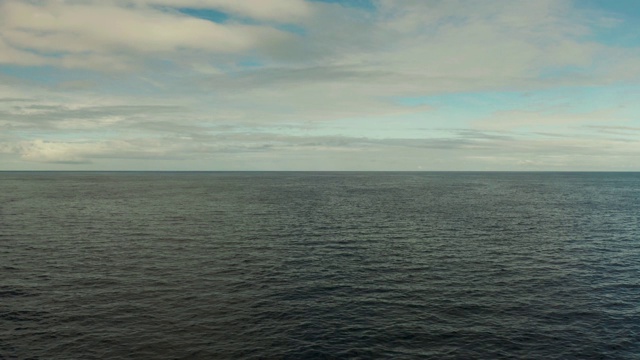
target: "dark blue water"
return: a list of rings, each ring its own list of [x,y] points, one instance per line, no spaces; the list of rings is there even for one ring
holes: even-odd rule
[[[0,359],[184,359],[453,358],[640,359],[640,174],[622,173],[0,173]]]

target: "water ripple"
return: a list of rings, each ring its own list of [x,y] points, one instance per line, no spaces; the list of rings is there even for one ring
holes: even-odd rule
[[[359,173],[0,173],[0,359],[202,359],[221,358],[268,359],[397,358],[450,359],[472,358],[625,359],[640,358],[640,180],[639,174]]]

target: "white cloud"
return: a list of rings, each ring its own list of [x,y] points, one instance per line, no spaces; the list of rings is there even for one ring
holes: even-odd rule
[[[70,68],[80,67],[107,70],[128,70],[159,58],[187,64],[194,70],[217,75],[247,55],[258,57],[262,67],[291,66],[302,69],[323,66],[356,66],[363,74],[367,72],[391,74],[385,80],[395,86],[415,87],[414,92],[425,93],[523,86],[534,87],[564,80],[561,75],[542,80],[537,77],[548,68],[574,67],[585,69],[603,62],[600,69],[619,79],[624,70],[636,66],[627,58],[602,60],[602,55],[615,53],[605,46],[584,40],[595,25],[589,14],[576,11],[568,0],[513,1],[441,0],[419,1],[379,1],[377,12],[324,3],[298,0],[105,0],[24,2],[15,0],[5,0],[0,6],[0,62],[27,65],[49,64]],[[245,25],[233,21],[221,24],[190,16],[158,6],[210,8],[267,21],[263,24]],[[268,21],[298,22],[306,34],[301,37],[279,30]],[[564,81],[598,81],[566,75]]]
[[[378,139],[322,136],[314,137],[280,135],[276,134],[239,133],[235,135],[222,135],[210,136],[206,142],[188,137],[146,138],[134,138],[118,140],[48,141],[38,139],[9,144],[0,142],[0,154],[17,155],[24,161],[34,164],[94,164],[100,168],[110,163],[113,169],[124,169],[133,164],[134,168],[161,169],[168,164],[187,166],[198,166],[202,169],[246,169],[369,170],[412,170],[419,165],[434,170],[490,169],[497,170],[546,170],[633,169],[640,149],[638,142],[624,142],[611,138],[574,138],[566,140],[554,138],[540,138],[536,139],[518,136],[494,138],[489,134],[478,133],[476,137],[462,134],[442,138],[424,139]]]
[[[85,156],[99,153],[105,150],[103,144],[79,143],[70,143],[48,142],[38,139],[30,141],[23,141],[16,146],[17,151],[23,160],[39,162],[68,163],[82,163],[87,162]]]
[[[559,111],[516,110],[502,111],[496,112],[490,117],[473,122],[473,126],[482,130],[490,130],[509,131],[521,129],[565,127],[568,125],[585,124],[608,124],[625,120],[618,114],[617,109],[602,109],[598,110],[578,113],[573,112]]]
[[[595,54],[602,50],[602,46],[580,39],[588,32],[579,13],[572,12],[566,1],[516,1],[384,1],[374,33],[385,43],[377,43],[370,49],[363,49],[358,60],[373,69],[383,69],[412,75],[424,84],[426,91],[455,91],[488,88],[505,88],[511,86],[540,86],[538,75],[548,67],[589,66]],[[381,31],[387,36],[378,36]]]
[[[29,52],[18,49],[11,46],[0,36],[0,64],[4,63],[13,64],[17,64],[25,66],[35,66],[44,64],[46,61],[40,57],[36,55]],[[2,35],[1,31],[0,35]]]
[[[0,56],[0,61],[25,65],[50,64],[67,67],[83,67],[106,70],[123,70],[131,67],[133,60],[144,54],[165,53],[170,54],[186,50],[216,53],[239,53],[255,49],[272,42],[282,41],[290,35],[271,27],[255,25],[229,24],[219,24],[173,12],[168,12],[148,7],[126,7],[116,6],[109,2],[73,3],[47,1],[41,4],[35,4],[9,0],[0,4],[0,50],[4,50]]]
[[[451,164],[469,165],[472,155],[477,163],[523,167],[566,166],[571,158],[584,159],[597,153],[628,160],[640,151],[627,137],[623,143],[614,132],[595,134],[583,125],[624,125],[626,119],[614,109],[592,112],[514,109],[454,125],[491,132],[487,135],[451,131],[439,138],[425,130],[414,138],[403,136],[374,137],[367,133],[382,121],[393,121],[407,134],[410,125],[429,129],[450,127],[448,114],[434,111],[430,106],[403,106],[398,98],[485,91],[535,90],[562,86],[607,85],[619,82],[637,83],[640,72],[640,50],[597,43],[592,35],[600,26],[615,26],[616,22],[579,10],[573,0],[379,0],[375,10],[341,6],[335,3],[295,0],[44,0],[34,1],[0,0],[0,63],[25,66],[48,65],[67,69],[42,81],[26,72],[11,79],[8,72],[0,78],[0,98],[33,98],[20,104],[8,100],[0,104],[0,146],[5,156],[41,163],[77,163],[88,162],[117,164],[116,159],[208,160],[231,166],[219,158],[246,159],[243,166],[250,167],[264,160],[285,169],[290,164],[306,168],[315,162],[330,168],[332,161],[345,166],[394,167],[445,167]],[[346,124],[355,119],[362,127],[362,138],[340,135],[340,130],[325,138],[313,132],[328,124]],[[181,13],[177,8],[214,9],[232,16],[222,24]],[[294,136],[281,129],[288,126],[309,127],[309,134]],[[413,114],[411,125],[403,123],[406,114]],[[560,136],[570,134],[574,127],[579,139]],[[74,69],[98,70],[74,73]]]
[[[157,139],[132,139],[110,140],[80,140],[70,141],[34,139],[20,142],[13,145],[5,145],[5,153],[18,154],[22,160],[30,162],[51,163],[74,163],[78,164],[89,163],[103,159],[119,159],[126,158],[149,159],[178,159],[184,157],[184,144],[164,141]]]
[[[131,0],[130,2],[137,4],[158,5],[186,8],[218,9],[223,11],[242,16],[256,19],[286,22],[296,22],[311,15],[312,11],[311,5],[302,0]]]

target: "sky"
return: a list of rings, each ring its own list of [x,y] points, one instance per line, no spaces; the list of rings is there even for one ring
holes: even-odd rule
[[[133,170],[210,171],[225,170],[442,171],[640,171],[640,2],[636,0],[117,0],[0,0],[0,170]]]

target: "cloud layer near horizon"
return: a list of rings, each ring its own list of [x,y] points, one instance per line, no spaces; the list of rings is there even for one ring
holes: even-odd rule
[[[513,1],[445,0],[351,1],[335,2],[292,0],[89,0],[75,1],[53,0],[27,1],[0,0],[0,169],[49,169],[316,170],[640,170],[639,117],[640,39],[629,38],[624,30],[635,25],[635,19],[596,5],[567,0]]]

